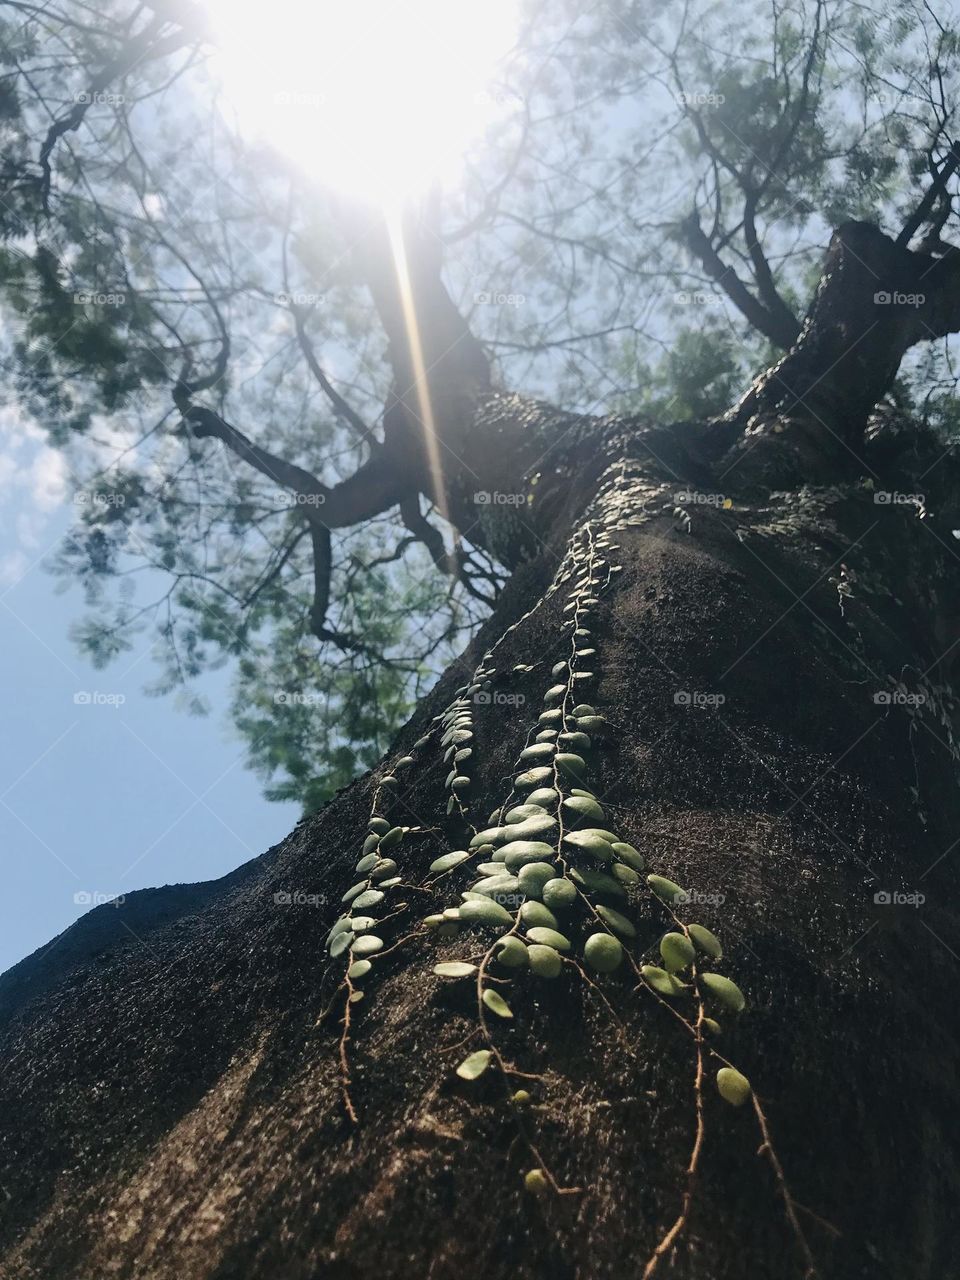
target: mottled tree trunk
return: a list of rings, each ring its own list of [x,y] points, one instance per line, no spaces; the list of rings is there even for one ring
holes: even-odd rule
[[[543,467],[517,466],[525,510],[490,502],[475,536],[517,561],[513,579],[476,645],[446,675],[382,763],[262,858],[213,885],[151,890],[95,911],[0,982],[3,1040],[0,1184],[4,1188],[2,1277],[291,1280],[326,1278],[541,1280],[659,1275],[695,1280],[753,1277],[916,1280],[955,1274],[953,1224],[959,1185],[954,1096],[958,1045],[956,923],[951,893],[960,796],[946,653],[956,634],[954,544],[947,505],[926,492],[927,518],[900,495],[923,491],[924,441],[911,435],[907,462],[881,431],[862,453],[875,478],[853,463],[827,487],[777,487],[786,444],[739,489],[736,459],[712,464],[677,431],[606,422],[591,436],[564,418]],[[636,884],[627,871],[555,914],[572,947],[556,979],[498,966],[488,951],[510,925],[425,928],[423,918],[457,906],[489,850],[443,874],[427,870],[526,794],[513,788],[543,710],[558,709],[567,733],[589,728],[583,782],[604,808],[601,822],[646,861]],[[347,1006],[347,952],[330,959],[324,946],[360,860],[372,812],[405,830],[388,854],[399,869],[352,913],[375,916],[384,945]],[[699,958],[676,999],[660,998],[637,974],[676,923],[706,925],[723,943],[723,959]],[[617,972],[600,976],[583,963],[584,938],[613,919],[596,907],[614,907],[637,931]],[[478,1003],[478,979],[434,976],[437,962],[473,962],[514,1013],[508,1021]],[[727,1060],[751,1080],[755,1097],[737,1109],[719,1097],[715,1073]],[[748,1003],[738,1016],[711,997],[703,973],[712,970],[736,981]],[[455,785],[442,741],[450,706],[462,716]],[[689,899],[670,908],[646,884],[647,871],[679,883]],[[470,1082],[454,1070],[471,1051],[495,1050],[489,1069]],[[546,836],[577,872],[602,866],[571,852],[565,827]],[[581,785],[548,762],[547,788]],[[607,721],[571,725],[582,702]],[[700,1024],[701,1010],[722,1024],[716,1037]]]

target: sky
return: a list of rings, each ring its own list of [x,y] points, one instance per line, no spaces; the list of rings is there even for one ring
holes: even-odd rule
[[[62,454],[47,447],[38,429],[9,408],[0,407],[0,702],[4,720],[0,752],[0,972],[47,943],[97,903],[140,888],[218,878],[285,837],[300,815],[296,805],[267,803],[258,779],[244,767],[244,747],[227,722],[229,670],[203,676],[202,691],[216,709],[203,719],[178,710],[170,698],[147,697],[141,690],[155,674],[148,634],[140,646],[104,670],[96,671],[69,640],[69,626],[84,610],[79,587],[57,595],[55,578],[43,568],[74,517]]]

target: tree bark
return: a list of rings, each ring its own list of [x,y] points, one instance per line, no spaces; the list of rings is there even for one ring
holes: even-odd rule
[[[862,444],[874,488],[842,478],[826,487],[717,493],[719,474],[681,431],[624,422],[592,424],[493,396],[480,408],[476,449],[501,412],[537,418],[527,439],[548,441],[548,458],[505,456],[502,471],[540,477],[532,505],[482,504],[487,542],[526,548],[494,616],[406,727],[386,759],[268,853],[217,883],[145,891],[95,911],[1,980],[0,1183],[5,1193],[0,1276],[196,1280],[450,1277],[535,1280],[661,1275],[693,1280],[820,1276],[841,1280],[918,1280],[952,1274],[960,1151],[951,1118],[958,1046],[956,916],[949,893],[958,818],[956,719],[946,670],[958,642],[951,502],[956,476],[917,435],[907,463],[870,438]],[[695,1033],[702,977],[676,1001],[657,998],[627,962],[607,977],[583,968],[583,942],[607,898],[591,891],[560,918],[573,947],[558,979],[488,966],[515,1017],[500,1020],[478,1002],[477,982],[434,976],[437,961],[479,961],[503,929],[467,926],[453,939],[423,925],[424,916],[457,906],[474,877],[467,863],[439,876],[428,867],[523,797],[512,785],[545,706],[571,719],[582,701],[607,719],[585,752],[586,778],[610,829],[644,856],[646,872],[613,904],[637,930],[627,949],[634,962],[659,964],[658,941],[677,921],[644,880],[647,871],[675,880],[692,896],[675,917],[709,927],[725,947],[714,967],[744,990],[748,1008],[736,1017],[702,1000],[723,1028],[716,1041]],[[370,910],[386,943],[367,976],[345,983],[346,955],[330,959],[324,942],[353,883],[372,812],[405,829],[391,856],[400,878]],[[468,715],[471,753],[452,792],[441,740],[450,706]],[[736,1109],[717,1096],[718,1053],[750,1078],[756,1099]],[[456,1064],[488,1043],[500,1056],[476,1081],[458,1078]],[[926,472],[925,520],[907,500]]]

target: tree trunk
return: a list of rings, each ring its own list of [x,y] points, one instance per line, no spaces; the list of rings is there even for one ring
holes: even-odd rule
[[[954,1210],[960,1186],[953,1094],[958,1035],[952,845],[959,815],[953,707],[941,656],[958,634],[940,599],[957,585],[950,524],[927,493],[934,525],[895,492],[912,473],[881,430],[863,455],[877,474],[871,490],[853,470],[820,489],[726,488],[680,432],[610,422],[545,465],[530,508],[479,502],[486,541],[526,548],[494,617],[405,728],[387,759],[263,857],[214,884],[149,890],[96,910],[0,982],[4,1061],[0,1130],[4,1277],[236,1280],[329,1278],[542,1280],[660,1275],[695,1280],[812,1276],[903,1280],[954,1274]],[[427,869],[522,800],[520,753],[560,714],[568,733],[580,703],[593,705],[584,779],[548,763],[547,788],[581,785],[601,801],[604,827],[643,855],[644,874],[589,884],[597,863],[570,849],[570,810],[549,840],[588,883],[557,919],[572,947],[555,979],[501,966],[489,952],[510,925],[423,926],[424,917],[457,906],[490,849],[444,873]],[[374,813],[404,828],[381,900],[359,898],[386,944],[364,977],[345,981],[350,950],[331,958],[326,949]],[[692,922],[707,926],[723,942],[722,960],[699,955],[676,998],[654,992],[636,966],[660,964],[660,937]],[[582,958],[588,932],[609,927],[611,906],[637,930],[616,973],[596,974]],[[719,1097],[715,1075],[727,1061],[751,1080],[755,1094],[738,1108]],[[736,1015],[710,994],[707,970],[733,978],[748,1002]],[[447,785],[449,708],[462,713],[458,783]],[[435,976],[434,964],[457,960],[483,965],[480,979]],[[484,1047],[495,1055],[477,1080],[459,1078],[457,1064]],[[484,984],[504,996],[514,1016],[505,1020],[477,999]],[[647,884],[648,871],[682,885],[686,902]],[[917,437],[907,458],[917,476],[929,462]]]

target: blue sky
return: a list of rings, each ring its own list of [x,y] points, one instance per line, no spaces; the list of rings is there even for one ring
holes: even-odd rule
[[[0,646],[0,700],[4,721],[0,746],[0,972],[44,944],[87,911],[97,895],[113,896],[144,887],[216,878],[259,854],[288,833],[300,814],[296,806],[265,802],[258,779],[244,767],[244,749],[227,722],[228,670],[205,677],[200,688],[216,709],[203,719],[178,711],[171,699],[146,696],[141,690],[154,674],[148,634],[140,647],[103,671],[95,671],[70,642],[67,629],[84,608],[79,587],[59,595],[43,564],[73,519],[63,457],[46,446],[34,426],[0,408]]]

